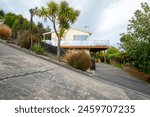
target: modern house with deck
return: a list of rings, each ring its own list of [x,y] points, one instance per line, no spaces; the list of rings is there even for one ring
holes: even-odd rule
[[[2,25],[4,21],[4,19],[0,19],[0,25]]]
[[[61,48],[66,49],[85,49],[90,51],[91,52],[98,52],[107,50],[109,47],[109,40],[94,40],[90,39],[91,33],[89,32],[84,31],[76,29],[70,28],[72,29],[70,29],[66,32],[65,33],[65,37],[62,38],[61,43]],[[51,45],[57,47],[57,44],[58,40],[56,35],[55,32],[45,32],[47,33],[43,33],[43,39],[46,43]],[[46,40],[46,36],[49,35],[50,39]]]

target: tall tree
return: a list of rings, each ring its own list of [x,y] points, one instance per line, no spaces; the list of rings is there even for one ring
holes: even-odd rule
[[[25,17],[24,19],[24,23],[23,28],[24,30],[28,30],[30,27],[30,23]]]
[[[16,19],[18,19],[19,16],[14,14],[15,13],[7,13],[5,16],[4,20],[4,24],[5,24],[12,28],[13,25]]]
[[[19,22],[19,33],[18,31],[19,36],[19,40],[20,40],[23,29],[24,19],[21,15],[18,20]]]
[[[22,15],[17,16],[19,17],[14,21],[12,28],[14,33],[14,37],[16,38],[16,34],[17,34],[19,41],[20,39],[20,38],[24,25],[24,19]]]
[[[0,10],[0,19],[4,18],[5,14],[4,10]]]
[[[41,9],[39,11],[39,16],[42,17],[47,18],[52,22],[53,28],[58,39],[57,50],[57,59],[60,60],[60,43],[61,39],[64,34],[65,31],[69,29],[71,24],[75,23],[76,19],[77,21],[77,17],[78,17],[80,12],[78,10],[74,10],[71,6],[70,8],[68,4],[66,1],[61,1],[60,4],[57,3],[53,1],[52,1],[48,3],[47,2],[47,7],[41,7]]]
[[[138,10],[133,14],[135,15],[130,21],[129,19],[128,32],[127,34],[122,34],[121,40],[122,44],[122,46],[129,56],[134,62],[135,67],[139,68],[140,70],[145,72],[146,73],[150,74],[150,5],[149,7],[148,3],[141,3],[142,10]]]
[[[30,27],[31,39],[31,43],[30,50],[32,48],[32,44],[33,42],[32,37],[33,25],[33,18],[37,13],[37,7],[33,8],[29,10],[30,14]]]
[[[51,30],[49,26],[47,26],[45,30],[47,31],[45,32],[50,32]]]
[[[37,38],[37,42],[40,42],[42,39],[42,35],[46,30],[43,25],[42,23],[38,22],[37,27],[37,35],[36,33],[38,40]]]
[[[20,16],[21,15],[17,15],[13,13],[9,12],[10,13],[5,14],[4,20],[4,24],[5,24],[12,28],[12,34],[13,32],[12,38],[16,38],[16,34],[19,28],[18,21],[18,20]]]
[[[30,22],[25,18],[21,15],[18,15],[20,16],[16,19],[15,20],[12,26],[13,31],[16,32],[20,30],[20,31],[25,30],[29,30],[30,24]]]

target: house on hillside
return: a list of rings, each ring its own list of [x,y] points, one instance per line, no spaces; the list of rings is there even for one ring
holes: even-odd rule
[[[79,48],[77,49],[84,48],[90,48],[94,47],[95,48],[100,48],[97,46],[109,46],[109,41],[107,40],[92,40],[90,39],[91,33],[89,32],[77,29],[74,29],[73,28],[69,29],[69,30],[65,32],[65,36],[62,38],[61,43],[61,47],[66,49],[69,48],[67,49],[71,48],[69,49],[74,48]],[[46,42],[47,43],[54,46],[57,46],[58,40],[56,35],[54,31],[53,32],[49,32],[43,33],[43,40],[47,41]],[[46,39],[46,35],[49,35],[50,38],[48,40]]]
[[[102,51],[104,51],[105,54],[105,49],[106,51],[109,47],[109,40],[93,40],[90,38],[91,34],[92,33],[76,29],[71,28],[70,30],[69,28],[69,30],[65,32],[65,36],[62,38],[60,46],[61,46],[61,49],[66,49],[64,50],[73,49],[84,49],[89,51],[90,52],[94,52],[94,53]],[[58,42],[57,36],[56,35],[54,31],[53,32],[49,32],[43,33],[43,42],[44,42],[51,46],[51,49],[49,49],[55,51],[55,55],[56,53],[56,49]],[[47,36],[49,37],[47,40]],[[105,59],[106,61],[106,56]]]
[[[4,19],[0,19],[0,24],[1,26],[4,22]]]
[[[69,28],[69,30],[65,32],[65,36],[63,38],[62,36],[61,45],[70,45],[75,44],[73,45],[77,44],[75,45],[79,44],[80,41],[84,41],[88,40],[91,35],[91,33],[89,32],[84,31],[76,29],[71,28],[70,30]],[[46,41],[50,43],[48,44],[51,44],[55,46],[57,46],[57,42],[58,40],[56,35],[54,31],[52,32],[43,33],[43,37],[45,41],[46,37],[46,35],[49,35],[50,39],[47,39],[50,41]]]

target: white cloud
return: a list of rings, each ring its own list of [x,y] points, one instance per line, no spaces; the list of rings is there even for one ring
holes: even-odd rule
[[[138,9],[140,9],[140,3],[146,1],[147,2],[150,0],[119,0],[121,1],[117,1],[107,6],[104,10],[101,15],[98,19],[96,23],[97,24],[97,28],[95,32],[96,35],[100,37],[98,38],[105,39],[109,39],[114,44],[119,42],[119,34],[126,32],[129,19],[134,16],[134,12]]]
[[[98,39],[102,40],[106,39],[110,40],[110,42],[114,44],[119,42],[119,34],[125,32],[126,32],[128,21],[134,14],[133,14],[136,10],[140,8],[140,3],[145,1],[149,3],[150,1],[150,0],[102,0],[67,0],[72,7],[81,11],[80,15],[74,27],[84,29],[84,25],[89,27],[85,29],[93,33],[93,35],[90,39]],[[47,5],[45,4],[51,0],[5,0],[1,0],[0,4],[0,8],[4,9],[4,11],[18,13],[16,14],[21,14],[25,17],[30,18],[29,10],[30,8],[39,7],[45,5]],[[34,21],[39,21],[39,18],[34,17]],[[60,2],[62,0],[53,0],[56,2]],[[46,24],[50,24],[49,22]]]
[[[114,3],[107,7],[104,11],[99,21],[102,21],[97,23],[100,23],[98,24],[99,28],[99,31],[106,32],[111,31],[118,28],[119,27],[128,23],[128,20],[131,19],[132,16],[136,9],[138,9],[140,6],[140,2],[142,1],[138,0],[121,0],[121,1]]]

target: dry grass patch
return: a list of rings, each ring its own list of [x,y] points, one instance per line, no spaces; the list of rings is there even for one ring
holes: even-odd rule
[[[12,31],[10,27],[6,25],[2,24],[4,25],[0,25],[0,37],[4,39],[9,40],[10,39],[12,35]]]
[[[132,75],[140,79],[144,80],[148,82],[150,82],[150,75],[148,74],[144,74],[146,73],[141,72],[137,69],[133,67],[127,67],[129,68],[124,69]]]

